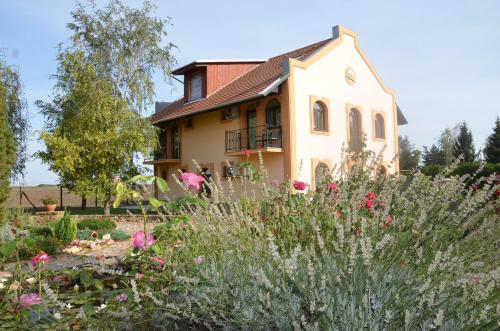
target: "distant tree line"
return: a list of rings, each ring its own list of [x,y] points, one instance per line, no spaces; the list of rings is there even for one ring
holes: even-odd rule
[[[455,160],[459,160],[459,165],[455,170],[455,174],[475,173],[480,168],[480,160],[486,163],[483,167],[481,174],[486,175],[500,172],[500,117],[497,117],[492,132],[488,137],[483,148],[477,151],[474,145],[474,141],[472,133],[465,121],[461,122],[454,127],[444,129],[434,142],[430,147],[424,146],[423,151],[421,151],[411,144],[407,136],[399,137],[399,146],[400,170],[414,170],[420,168],[422,172],[430,175],[434,175],[441,171],[445,167],[451,165]]]

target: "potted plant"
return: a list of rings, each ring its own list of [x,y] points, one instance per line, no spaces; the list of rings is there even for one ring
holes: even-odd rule
[[[58,201],[56,198],[48,197],[42,200],[42,201],[44,205],[45,205],[48,212],[52,212],[56,209]]]

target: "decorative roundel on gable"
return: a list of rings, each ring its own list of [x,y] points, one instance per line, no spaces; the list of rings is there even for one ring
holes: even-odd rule
[[[345,70],[345,77],[346,81],[349,85],[353,85],[356,81],[356,74],[353,68],[351,67],[347,67]]]

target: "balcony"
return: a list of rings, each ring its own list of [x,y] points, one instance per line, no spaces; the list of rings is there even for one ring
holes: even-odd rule
[[[158,149],[152,153],[148,159],[144,161],[144,164],[173,164],[180,163],[181,161],[179,152],[180,148],[174,148],[169,152],[171,153],[167,153],[167,148],[164,146]]]
[[[282,130],[281,126],[276,126],[262,125],[264,126],[259,126],[225,132],[225,149],[226,155],[242,155],[246,149],[253,152],[271,153],[274,152],[282,152]]]

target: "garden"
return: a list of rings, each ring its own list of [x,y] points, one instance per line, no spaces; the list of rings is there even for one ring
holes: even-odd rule
[[[1,280],[1,328],[162,330],[179,329],[238,329],[355,330],[364,329],[417,330],[498,329],[500,312],[500,255],[499,200],[500,187],[493,177],[476,180],[469,176],[450,175],[454,170],[455,164],[431,178],[418,172],[411,176],[372,178],[370,165],[348,174],[340,171],[313,190],[308,183],[290,182],[272,186],[261,180],[258,195],[235,197],[213,183],[211,200],[197,194],[197,177],[185,175],[183,180],[186,196],[175,201],[164,201],[152,198],[145,204],[142,196],[153,181],[160,190],[167,192],[169,188],[162,179],[151,176],[138,176],[117,185],[115,204],[125,199],[135,201],[144,214],[131,238],[115,229],[116,223],[110,221],[74,220],[69,213],[54,223],[39,225],[23,224],[21,213],[3,227],[1,252],[3,259],[15,260],[16,267],[9,278]],[[131,247],[111,265],[103,257],[70,268],[56,270],[49,265],[69,243],[81,241],[101,242],[106,238],[110,240],[127,242]],[[161,220],[152,224],[150,218],[153,213]],[[237,179],[230,185],[243,185]]]

